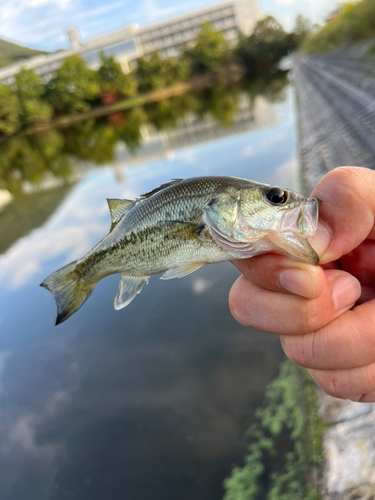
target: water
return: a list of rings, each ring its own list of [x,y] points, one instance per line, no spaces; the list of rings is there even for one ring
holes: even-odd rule
[[[227,306],[228,293],[239,272],[229,263],[207,266],[184,279],[161,282],[155,276],[128,308],[117,312],[112,307],[118,284],[118,274],[100,281],[88,302],[70,320],[54,328],[55,308],[52,296],[37,285],[51,272],[82,255],[107,233],[110,222],[106,198],[133,198],[169,180],[199,175],[231,175],[298,188],[295,123],[292,94],[287,90],[285,101],[273,104],[261,99],[256,102],[255,121],[243,110],[237,114],[234,129],[218,127],[209,120],[200,124],[187,119],[179,129],[150,134],[143,132],[144,142],[135,158],[131,157],[123,145],[117,143],[114,160],[97,167],[91,160],[76,160],[75,185],[60,186],[50,177],[43,178],[44,191],[20,195],[0,213],[0,425],[0,499],[5,500],[104,500],[201,500],[219,499],[223,494],[222,483],[235,463],[240,464],[247,450],[244,434],[261,400],[265,385],[275,377],[283,355],[276,336],[243,328],[232,319]],[[24,191],[33,191],[31,179],[34,174],[22,178]],[[11,174],[9,179],[15,179],[19,190],[18,176]]]

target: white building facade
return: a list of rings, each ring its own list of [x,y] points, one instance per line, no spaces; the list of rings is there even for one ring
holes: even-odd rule
[[[193,42],[197,35],[201,25],[208,20],[217,31],[222,33],[229,42],[235,44],[241,31],[246,36],[251,34],[260,16],[257,0],[232,0],[227,2],[214,5],[146,27],[129,26],[124,29],[95,38],[85,42],[81,42],[77,29],[69,29],[68,34],[71,44],[70,48],[53,54],[37,56],[16,64],[0,69],[0,82],[9,85],[13,84],[15,75],[23,68],[32,69],[46,82],[50,80],[66,58],[77,55],[83,58],[89,67],[96,69],[100,66],[100,52],[113,57],[120,62],[124,72],[128,72],[132,64],[136,59],[156,51],[163,57],[177,56],[186,45]]]

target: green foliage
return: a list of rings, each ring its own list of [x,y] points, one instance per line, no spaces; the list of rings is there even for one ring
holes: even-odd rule
[[[28,138],[24,137],[15,138],[3,144],[0,150],[0,188],[9,190],[12,194],[19,194],[22,190],[22,184],[25,182],[35,185],[39,184],[45,177],[47,173],[67,180],[72,173],[71,160],[64,151],[64,140],[59,132],[52,130],[47,133],[34,135]]]
[[[238,110],[238,103],[239,93],[237,87],[221,85],[219,84],[202,92],[200,95],[200,107],[197,111],[202,118],[206,114],[210,114],[218,123],[225,127],[230,127],[233,123],[234,117]]]
[[[19,128],[21,123],[20,116],[20,104],[18,98],[16,94],[10,87],[0,84],[0,134],[10,135],[16,132]]]
[[[118,128],[118,139],[124,141],[126,145],[129,149],[131,153],[134,153],[137,148],[141,145],[142,139],[141,128],[147,121],[147,115],[145,111],[141,108],[134,108],[127,113],[125,117],[125,126]]]
[[[16,89],[21,109],[21,119],[22,125],[27,125],[47,121],[51,118],[53,111],[51,106],[44,101],[42,97],[45,91],[45,88],[41,82],[39,77],[33,70],[29,70],[22,68],[15,78]]]
[[[285,97],[285,89],[289,82],[288,71],[279,70],[273,71],[263,72],[256,76],[248,79],[249,80],[246,89],[252,102],[254,102],[255,98],[259,96],[263,96],[271,103],[281,102]]]
[[[341,5],[337,14],[332,18],[315,34],[311,37],[307,39],[303,46],[304,50],[309,53],[316,52],[325,52],[333,50],[345,43],[352,43],[357,41],[375,36],[375,2],[372,0],[362,0],[358,2],[345,3]]]
[[[157,130],[163,130],[167,128],[175,128],[179,119],[184,118],[189,112],[194,111],[199,104],[196,101],[194,96],[190,94],[190,95],[177,96],[146,105],[144,108],[147,114],[148,119],[152,125],[154,125]]]
[[[97,72],[98,76],[98,80],[100,87],[100,92],[104,93],[109,92],[114,92],[122,97],[129,97],[135,95],[137,91],[137,83],[133,74],[124,74],[120,65],[112,56],[108,57],[103,53],[101,53],[101,65]]]
[[[295,27],[293,31],[301,40],[302,41],[312,30],[312,25],[311,21],[300,14],[299,13],[296,17],[295,22]]]
[[[158,53],[154,52],[147,57],[138,58],[136,73],[140,92],[146,92],[167,87],[179,81],[182,81],[188,78],[190,74],[190,70],[185,61],[177,61],[176,59],[172,58],[161,59]]]
[[[201,27],[194,44],[191,48],[187,48],[182,55],[182,60],[186,60],[190,64],[193,74],[201,74],[209,72],[217,72],[222,68],[224,63],[228,60],[231,53],[228,43],[222,33],[216,32],[212,25],[208,22],[205,22]]]
[[[252,34],[248,37],[240,37],[237,51],[243,65],[250,71],[259,71],[268,70],[275,65],[278,61],[292,50],[296,48],[297,43],[295,38],[286,34],[280,23],[276,19],[271,16],[270,15],[258,22]]]
[[[323,425],[317,414],[316,407],[317,394],[304,370],[288,360],[282,364],[279,377],[266,388],[264,400],[264,405],[256,411],[256,421],[247,432],[247,436],[250,441],[249,453],[245,458],[244,467],[234,467],[230,477],[223,482],[226,492],[223,500],[319,500],[319,495],[316,489],[309,481],[309,469],[320,464],[322,459],[321,441],[323,430]]]
[[[47,99],[57,113],[71,113],[87,111],[90,107],[89,102],[96,99],[100,90],[96,72],[88,68],[83,60],[77,56],[66,59],[58,70],[56,76],[48,85]]]
[[[45,52],[40,51],[21,46],[4,40],[0,39],[0,67],[6,66],[31,57],[36,56],[40,54],[45,54]]]

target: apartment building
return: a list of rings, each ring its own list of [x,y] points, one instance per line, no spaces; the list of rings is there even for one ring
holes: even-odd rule
[[[89,67],[96,69],[100,63],[100,52],[104,52],[108,56],[112,56],[120,62],[124,72],[128,72],[133,62],[140,57],[158,51],[161,57],[177,56],[186,45],[193,42],[202,24],[207,21],[211,22],[215,29],[223,34],[229,42],[235,44],[240,31],[249,36],[260,17],[257,0],[232,0],[224,3],[214,4],[193,12],[145,27],[128,26],[121,30],[103,35],[84,42],[80,38],[79,33],[74,27],[67,32],[71,44],[69,48],[53,54],[37,56],[16,64],[0,69],[0,82],[10,85],[14,82],[14,77],[22,67],[34,70],[46,82],[50,80],[65,59],[74,55],[78,55],[84,59]]]

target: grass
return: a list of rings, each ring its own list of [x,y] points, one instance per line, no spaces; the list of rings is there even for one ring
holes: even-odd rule
[[[375,36],[375,2],[372,0],[361,0],[361,1],[345,3],[340,6],[340,12],[326,23],[319,31],[305,41],[302,47],[304,51],[309,53],[318,52],[328,52],[338,48],[344,44],[349,44]]]
[[[322,440],[325,427],[317,412],[317,393],[314,385],[305,370],[289,361],[282,363],[279,377],[266,388],[263,406],[256,411],[256,421],[247,432],[249,443],[249,453],[245,458],[244,467],[234,467],[230,477],[224,481],[225,494],[224,500],[320,500],[320,495],[315,483],[315,477],[319,472],[323,459]]]

